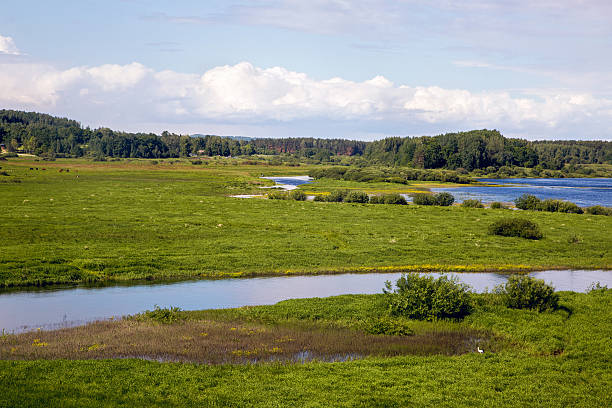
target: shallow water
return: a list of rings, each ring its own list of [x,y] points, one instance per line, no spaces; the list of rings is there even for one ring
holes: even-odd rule
[[[435,192],[448,192],[454,195],[457,202],[461,202],[466,199],[478,199],[486,203],[498,201],[511,203],[522,194],[532,194],[541,199],[559,199],[573,202],[582,207],[597,205],[612,207],[612,178],[574,178],[556,179],[542,178],[538,179],[526,178],[517,178],[513,179],[478,179],[478,181],[499,186],[470,186],[450,188],[436,188],[431,190]]]
[[[293,298],[324,297],[345,294],[366,294],[381,293],[385,280],[396,281],[401,273],[369,273],[365,274],[352,274],[234,279],[189,281],[175,283],[89,288],[85,287],[8,292],[0,293],[0,327],[12,333],[40,328],[48,329],[78,325],[85,322],[136,313],[153,308],[156,304],[162,307],[177,306],[186,310],[242,307],[240,306],[272,304],[282,300]],[[599,282],[603,285],[612,286],[612,271],[565,271],[537,271],[530,274],[553,284],[557,290],[586,291],[592,283]],[[478,292],[482,292],[506,281],[509,275],[496,273],[463,273],[454,275]],[[441,274],[431,273],[435,277]]]

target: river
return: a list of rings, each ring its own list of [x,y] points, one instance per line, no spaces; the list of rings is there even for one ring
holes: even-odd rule
[[[159,306],[176,306],[186,310],[225,308],[270,304],[290,298],[323,297],[345,294],[366,294],[381,293],[385,280],[396,281],[400,273],[369,273],[329,275],[278,277],[188,281],[172,283],[123,286],[60,288],[0,292],[0,327],[10,332],[21,332],[38,328],[49,329],[78,325],[90,321],[136,313]],[[596,271],[564,270],[534,272],[530,274],[551,284],[558,290],[584,292],[595,282],[612,287],[612,271]],[[496,273],[456,273],[459,280],[469,285],[478,293],[505,282],[509,275]],[[441,275],[433,272],[434,277]]]

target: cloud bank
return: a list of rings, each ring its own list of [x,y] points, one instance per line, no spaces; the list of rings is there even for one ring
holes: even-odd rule
[[[141,123],[164,123],[171,130],[179,124],[198,124],[198,130],[205,131],[208,123],[226,124],[233,129],[260,124],[288,126],[299,121],[317,121],[324,124],[344,123],[349,133],[358,134],[364,127],[385,129],[381,133],[398,135],[419,134],[423,129],[456,130],[478,128],[497,128],[509,134],[555,138],[610,138],[608,125],[612,119],[612,100],[569,91],[533,90],[517,94],[501,91],[473,92],[465,90],[395,84],[380,75],[360,83],[338,78],[316,80],[303,73],[291,71],[281,67],[259,68],[247,62],[215,67],[201,74],[182,73],[168,70],[157,71],[136,62],[124,65],[81,66],[64,69],[36,62],[4,62],[0,58],[0,106],[61,114],[89,123],[103,123],[114,128]],[[17,52],[13,42],[5,42],[5,48]],[[331,134],[326,136],[347,137],[351,134]]]

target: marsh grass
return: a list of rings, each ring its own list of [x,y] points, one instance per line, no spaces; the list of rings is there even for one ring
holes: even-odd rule
[[[38,331],[8,336],[0,341],[0,359],[83,359],[138,358],[147,360],[193,362],[212,364],[281,361],[292,362],[306,360],[334,361],[369,356],[430,355],[456,355],[473,351],[475,342],[487,341],[484,332],[468,328],[431,330],[408,336],[374,335],[351,329],[338,327],[287,325],[267,325],[248,323],[201,320],[192,320],[170,324],[159,324],[131,319],[117,321],[100,321],[83,326],[52,331]]]

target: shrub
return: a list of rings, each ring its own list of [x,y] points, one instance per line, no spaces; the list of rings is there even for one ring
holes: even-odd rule
[[[512,275],[505,284],[497,287],[494,291],[501,295],[503,302],[507,307],[517,309],[533,309],[541,312],[547,310],[555,310],[559,308],[559,296],[554,292],[554,288],[543,281],[526,275]]]
[[[271,192],[267,194],[267,198],[270,199],[280,200],[284,200],[288,199],[288,197],[286,193],[278,191],[271,191]]]
[[[468,200],[464,200],[461,205],[462,207],[473,208],[484,208],[484,206],[480,200],[472,199],[466,199]]]
[[[298,201],[305,201],[307,198],[306,194],[302,191],[298,190],[293,190],[289,193],[288,198],[290,199]]]
[[[404,197],[403,197],[399,194],[387,194],[382,196],[381,196],[383,203],[386,204],[406,205],[407,203]]]
[[[322,202],[327,201],[325,196],[323,195],[315,195],[314,200],[314,201],[318,202]]]
[[[420,193],[422,194],[414,194],[413,197],[413,203],[419,205],[434,205],[436,204],[436,200],[432,195],[428,194]]]
[[[586,213],[593,215],[602,215],[611,216],[612,214],[612,208],[605,207],[598,205],[594,205],[596,206],[587,207],[586,209]]]
[[[346,190],[335,190],[337,191],[333,191],[326,197],[326,201],[331,202],[342,202],[348,193]]]
[[[368,203],[369,199],[368,195],[364,192],[358,191],[352,191],[354,192],[349,192],[344,199],[345,202],[354,203]]]
[[[520,218],[504,218],[496,221],[489,226],[489,233],[493,235],[497,235],[509,237],[518,237],[537,240],[542,238],[543,235],[538,226],[533,222],[529,220]]]
[[[469,314],[472,309],[472,298],[467,285],[457,282],[457,278],[442,276],[436,279],[431,276],[421,276],[413,273],[401,276],[396,282],[396,289],[392,291],[391,282],[387,281],[384,289],[388,310],[391,315],[426,320],[434,320],[440,318],[461,318]]]
[[[490,204],[490,208],[495,209],[505,209],[509,208],[502,203],[500,202],[495,201],[497,202],[493,202]]]
[[[382,198],[382,196],[374,195],[369,198],[369,203],[372,204],[384,204],[384,202]]]
[[[449,206],[453,204],[455,199],[453,195],[447,192],[443,192],[435,195],[434,196],[435,202],[436,200],[436,205],[443,206]]]
[[[559,200],[558,200],[547,199],[542,201],[537,205],[536,209],[542,211],[553,212],[557,212],[561,201]]]
[[[400,320],[387,317],[384,316],[377,319],[368,322],[366,328],[365,326],[365,331],[370,334],[392,335],[399,336],[409,336],[414,334],[414,331],[404,322]]]
[[[567,213],[582,214],[584,213],[583,209],[576,204],[571,202],[565,201],[560,201],[558,205],[557,210],[558,212]]]
[[[181,309],[177,307],[161,308],[156,304],[153,311],[148,310],[136,316],[137,320],[151,320],[159,323],[166,324],[171,324],[180,320],[184,320],[186,318],[180,313]]]
[[[515,200],[515,204],[517,208],[524,210],[537,210],[541,201],[540,199],[533,195],[527,194],[523,194]]]

